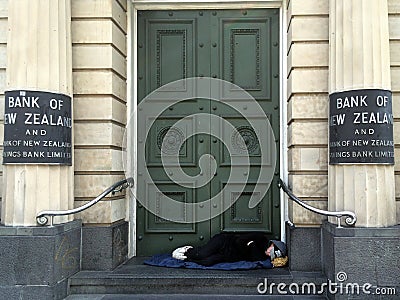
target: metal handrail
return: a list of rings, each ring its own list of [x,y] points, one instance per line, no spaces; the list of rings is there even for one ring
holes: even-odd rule
[[[348,211],[342,211],[332,212],[316,208],[307,204],[302,201],[296,196],[293,193],[282,180],[283,179],[279,179],[278,187],[283,189],[284,192],[288,195],[289,199],[293,200],[294,201],[298,204],[307,209],[315,213],[327,216],[332,216],[337,218],[338,220],[338,228],[341,228],[341,219],[344,215],[348,217],[345,219],[346,224],[350,226],[354,226],[357,220],[357,218],[354,212]]]
[[[36,217],[36,222],[42,226],[46,225],[48,221],[48,217],[50,217],[50,226],[53,226],[53,220],[55,216],[63,216],[78,213],[89,208],[98,202],[110,193],[114,194],[134,185],[134,181],[132,177],[130,177],[123,180],[117,182],[105,190],[101,194],[91,201],[79,207],[73,209],[56,211],[57,210],[47,210],[39,212]]]

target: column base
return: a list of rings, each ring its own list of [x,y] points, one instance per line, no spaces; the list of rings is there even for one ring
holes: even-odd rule
[[[383,299],[394,299],[400,295],[400,283],[399,279],[400,269],[399,261],[400,241],[400,225],[383,228],[338,228],[333,224],[326,222],[322,226],[322,267],[325,274],[330,281],[337,284],[337,288],[336,293],[328,293],[329,299]],[[360,286],[357,294],[356,286]],[[376,287],[381,288],[385,288],[378,291]],[[380,295],[376,295],[379,291]]]
[[[67,295],[67,279],[80,270],[81,238],[81,220],[74,221],[49,227],[20,227],[0,226],[0,299],[64,299]]]
[[[128,244],[129,224],[125,221],[119,221],[108,226],[82,226],[82,270],[95,270],[99,271],[108,270],[112,270],[127,260],[128,256]]]

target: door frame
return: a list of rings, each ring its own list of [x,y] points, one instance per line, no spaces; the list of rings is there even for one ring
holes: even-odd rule
[[[213,0],[199,1],[183,0],[179,1],[165,0],[128,0],[127,9],[128,26],[127,41],[127,122],[131,122],[127,128],[126,166],[128,170],[132,170],[133,173],[126,173],[127,176],[132,176],[137,183],[137,175],[133,166],[137,165],[137,118],[135,114],[137,106],[137,70],[138,66],[137,57],[137,44],[138,10],[179,10],[212,9],[245,9],[268,8],[278,8],[280,11],[279,21],[280,51],[279,55],[280,65],[280,134],[280,159],[279,163],[281,178],[287,182],[288,177],[287,158],[287,115],[287,107],[286,103],[287,91],[286,75],[287,71],[287,35],[286,31],[287,17],[287,0],[250,0],[246,1],[234,0]],[[131,257],[136,255],[136,200],[131,193],[127,193],[127,213],[126,218],[129,223],[129,238],[128,255]],[[285,224],[288,219],[288,206],[284,192],[280,191],[281,239],[285,240],[286,236],[285,229]],[[136,189],[136,184],[132,189]]]

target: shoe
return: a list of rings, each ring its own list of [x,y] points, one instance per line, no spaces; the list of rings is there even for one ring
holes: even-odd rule
[[[188,257],[185,256],[186,251],[191,248],[194,248],[191,246],[184,246],[176,249],[172,252],[172,257],[179,260],[184,260]]]

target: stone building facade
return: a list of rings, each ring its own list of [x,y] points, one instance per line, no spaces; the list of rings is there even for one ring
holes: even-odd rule
[[[400,127],[400,3],[396,0],[295,0],[235,1],[69,0],[0,0],[0,55],[1,131],[4,131],[4,91],[17,89],[49,91],[71,95],[73,105],[73,166],[2,165],[2,185],[0,239],[19,239],[28,235],[32,243],[20,247],[28,249],[35,243],[54,243],[54,248],[69,251],[78,262],[70,269],[59,268],[45,290],[49,295],[62,294],[68,277],[79,269],[94,270],[111,270],[138,252],[137,202],[129,192],[109,195],[93,207],[73,216],[55,218],[56,230],[43,232],[47,228],[36,226],[36,213],[49,209],[71,209],[87,203],[112,184],[125,178],[127,163],[135,171],[134,146],[137,132],[130,119],[138,100],[138,83],[140,58],[138,36],[140,11],[228,10],[272,9],[278,11],[279,61],[279,138],[280,158],[277,164],[281,177],[298,197],[309,205],[325,210],[348,210],[356,212],[359,223],[343,232],[333,226],[337,221],[304,209],[280,194],[280,224],[279,237],[287,241],[292,256],[289,266],[292,270],[309,271],[321,270],[332,279],[345,262],[355,267],[360,260],[350,256],[340,262],[341,242],[358,254],[359,245],[375,244],[392,261],[398,259],[400,232],[395,225],[400,223],[400,171],[399,167]],[[395,165],[329,166],[329,94],[340,91],[372,88],[392,90]],[[38,284],[15,275],[15,281],[0,278],[0,284],[19,295],[17,284],[29,286]],[[378,271],[389,278],[372,278],[376,284],[400,287],[394,271],[386,272],[389,265]],[[129,133],[128,150],[123,143],[127,129]],[[298,253],[312,253],[312,257],[304,260]],[[295,224],[295,229],[285,225],[288,220]],[[66,250],[63,238],[71,243]],[[355,279],[363,278],[359,273],[354,272]],[[38,239],[44,236],[49,239],[44,242]],[[57,258],[49,264],[60,264]],[[131,174],[137,183],[138,174]],[[1,266],[6,263],[0,258]]]

